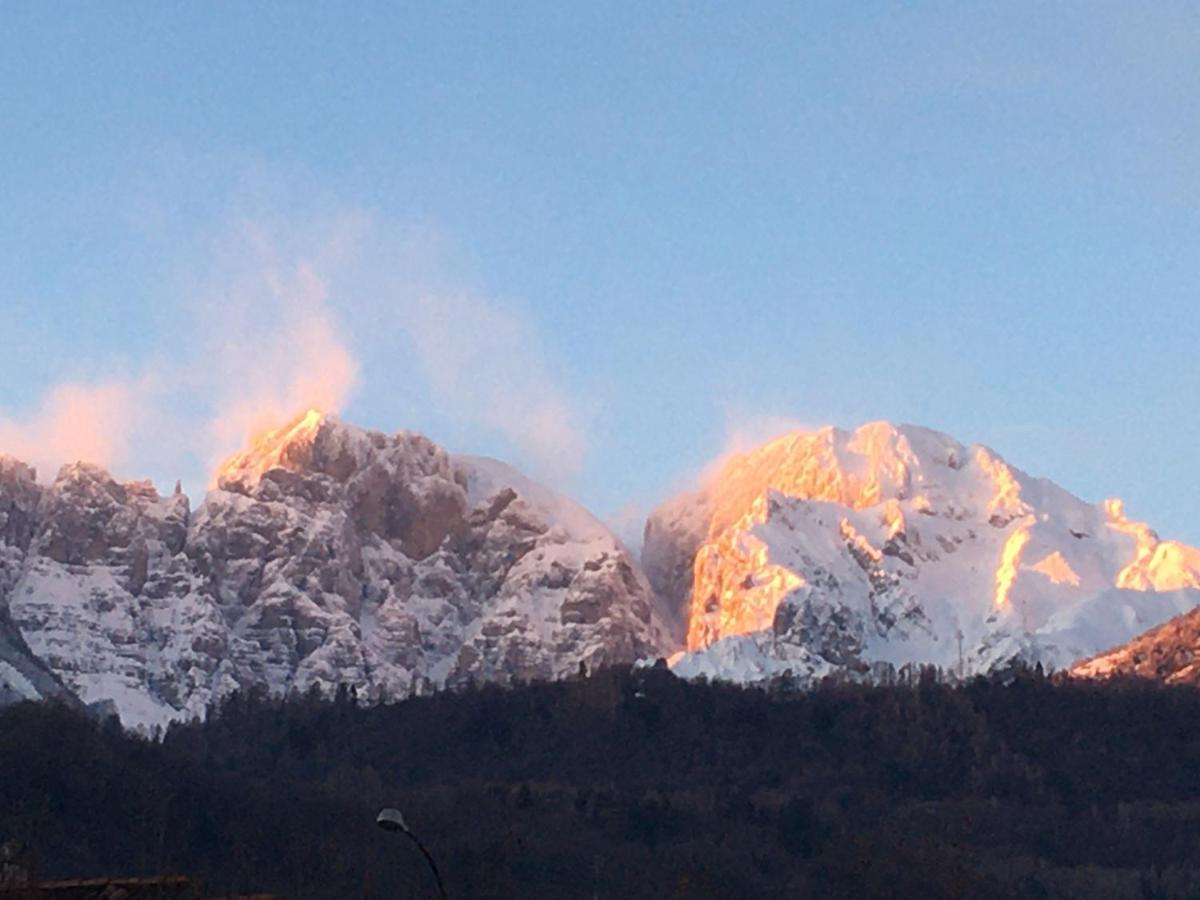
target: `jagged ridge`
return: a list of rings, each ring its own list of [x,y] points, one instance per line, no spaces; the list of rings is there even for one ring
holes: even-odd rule
[[[72,691],[86,702],[111,701],[128,723],[150,725],[194,713],[230,690],[255,686],[278,692],[351,683],[368,697],[398,695],[468,679],[558,678],[587,665],[632,662],[688,646],[675,671],[752,681],[789,670],[805,680],[838,673],[860,676],[890,665],[933,663],[964,674],[988,670],[1018,657],[1062,668],[1200,605],[1200,553],[1127,518],[1119,501],[1089,505],[1048,481],[1029,477],[983,446],[967,447],[930,429],[874,423],[849,433],[835,429],[793,434],[731,459],[703,488],[660,507],[647,523],[643,562],[658,596],[620,541],[585,510],[493,460],[451,455],[419,434],[366,432],[312,410],[284,428],[264,435],[219,470],[216,487],[194,513],[182,493],[162,498],[148,482],[119,483],[94,465],[65,466],[52,486],[40,487],[28,466],[0,458],[0,699]]]
[[[161,498],[148,483],[120,483],[92,465],[66,466],[48,489],[35,485],[30,472],[0,478],[0,501],[23,512],[2,532],[5,567],[0,598],[34,652],[85,701],[112,700],[126,722],[149,725],[201,712],[212,699],[237,688],[260,686],[278,692],[351,683],[365,696],[399,695],[463,679],[559,678],[585,665],[632,661],[657,652],[661,639],[648,585],[620,541],[582,509],[494,461],[452,456],[419,434],[366,432],[314,411],[266,436],[221,468],[216,488],[193,514],[184,495]]]

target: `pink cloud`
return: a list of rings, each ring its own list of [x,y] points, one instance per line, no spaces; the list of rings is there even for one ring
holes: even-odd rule
[[[0,418],[0,451],[36,466],[43,481],[51,481],[63,464],[84,461],[111,468],[124,467],[131,461],[133,434],[152,392],[147,381],[114,381],[93,384],[71,383],[58,385],[47,392],[38,408],[26,416],[18,418]]]

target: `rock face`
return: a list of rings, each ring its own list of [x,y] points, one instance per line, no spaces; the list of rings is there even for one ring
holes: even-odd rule
[[[834,429],[792,434],[732,459],[701,491],[673,500],[654,513],[647,524],[643,558],[648,577],[685,628],[687,654],[677,663],[676,672],[742,679],[763,678],[786,670],[810,679],[833,673],[864,674],[885,664],[930,663],[965,674],[981,672],[1020,657],[1058,668],[1125,640],[1200,603],[1200,550],[1160,539],[1148,526],[1127,519],[1120,501],[1089,505],[1046,480],[1031,478],[982,446],[965,447],[947,436],[927,429],[876,422],[852,433]]]
[[[20,575],[23,564],[35,531],[41,492],[36,483],[33,469],[10,458],[0,456],[0,596],[9,596]],[[12,620],[6,607],[0,603],[0,704],[57,697],[70,701],[74,698],[45,662],[35,656]]]
[[[66,466],[50,488],[40,488],[28,470],[2,476],[0,598],[32,651],[85,702],[112,700],[127,724],[153,725],[202,711],[209,701],[233,689],[259,686],[277,692],[353,684],[363,696],[393,696],[465,679],[559,678],[586,666],[631,661],[658,653],[664,640],[647,583],[620,542],[584,510],[494,461],[452,456],[420,435],[368,433],[313,411],[226,463],[204,504],[192,514],[185,496],[160,497],[148,483],[121,484],[93,466]]]
[[[18,630],[8,617],[6,612],[0,611],[0,706],[24,700],[41,700],[51,698],[58,698],[69,703],[76,703],[77,699],[42,661],[34,656]]]

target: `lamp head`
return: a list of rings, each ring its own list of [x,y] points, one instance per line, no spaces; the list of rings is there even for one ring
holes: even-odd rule
[[[387,831],[394,832],[403,832],[407,833],[409,829],[400,811],[394,808],[384,808],[377,816],[376,823],[379,827]]]

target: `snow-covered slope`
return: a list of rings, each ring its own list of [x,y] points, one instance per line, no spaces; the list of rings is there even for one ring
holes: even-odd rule
[[[236,688],[258,686],[277,692],[352,684],[365,696],[397,695],[467,679],[553,678],[604,663],[631,661],[654,653],[663,642],[647,583],[620,542],[585,511],[497,461],[452,456],[420,435],[370,433],[312,411],[279,431],[265,435],[220,470],[216,487],[193,514],[185,496],[160,497],[148,483],[119,483],[91,465],[66,466],[50,488],[39,488],[30,476],[21,482],[24,516],[12,526],[23,540],[6,543],[0,598],[33,651],[85,702],[112,700],[128,724],[153,725],[202,711],[211,700]]]
[[[1119,500],[1090,505],[1046,480],[1029,477],[983,446],[965,447],[946,435],[918,427],[873,423],[851,432],[834,429],[791,434],[730,460],[700,491],[666,503],[647,523],[643,561],[651,581],[686,627],[687,654],[675,666],[678,673],[752,680],[788,670],[810,678],[837,672],[865,672],[877,664],[931,663],[966,674],[987,670],[1019,656],[1059,668],[1128,638],[1200,603],[1200,550],[1160,539],[1148,526],[1128,519]]]

